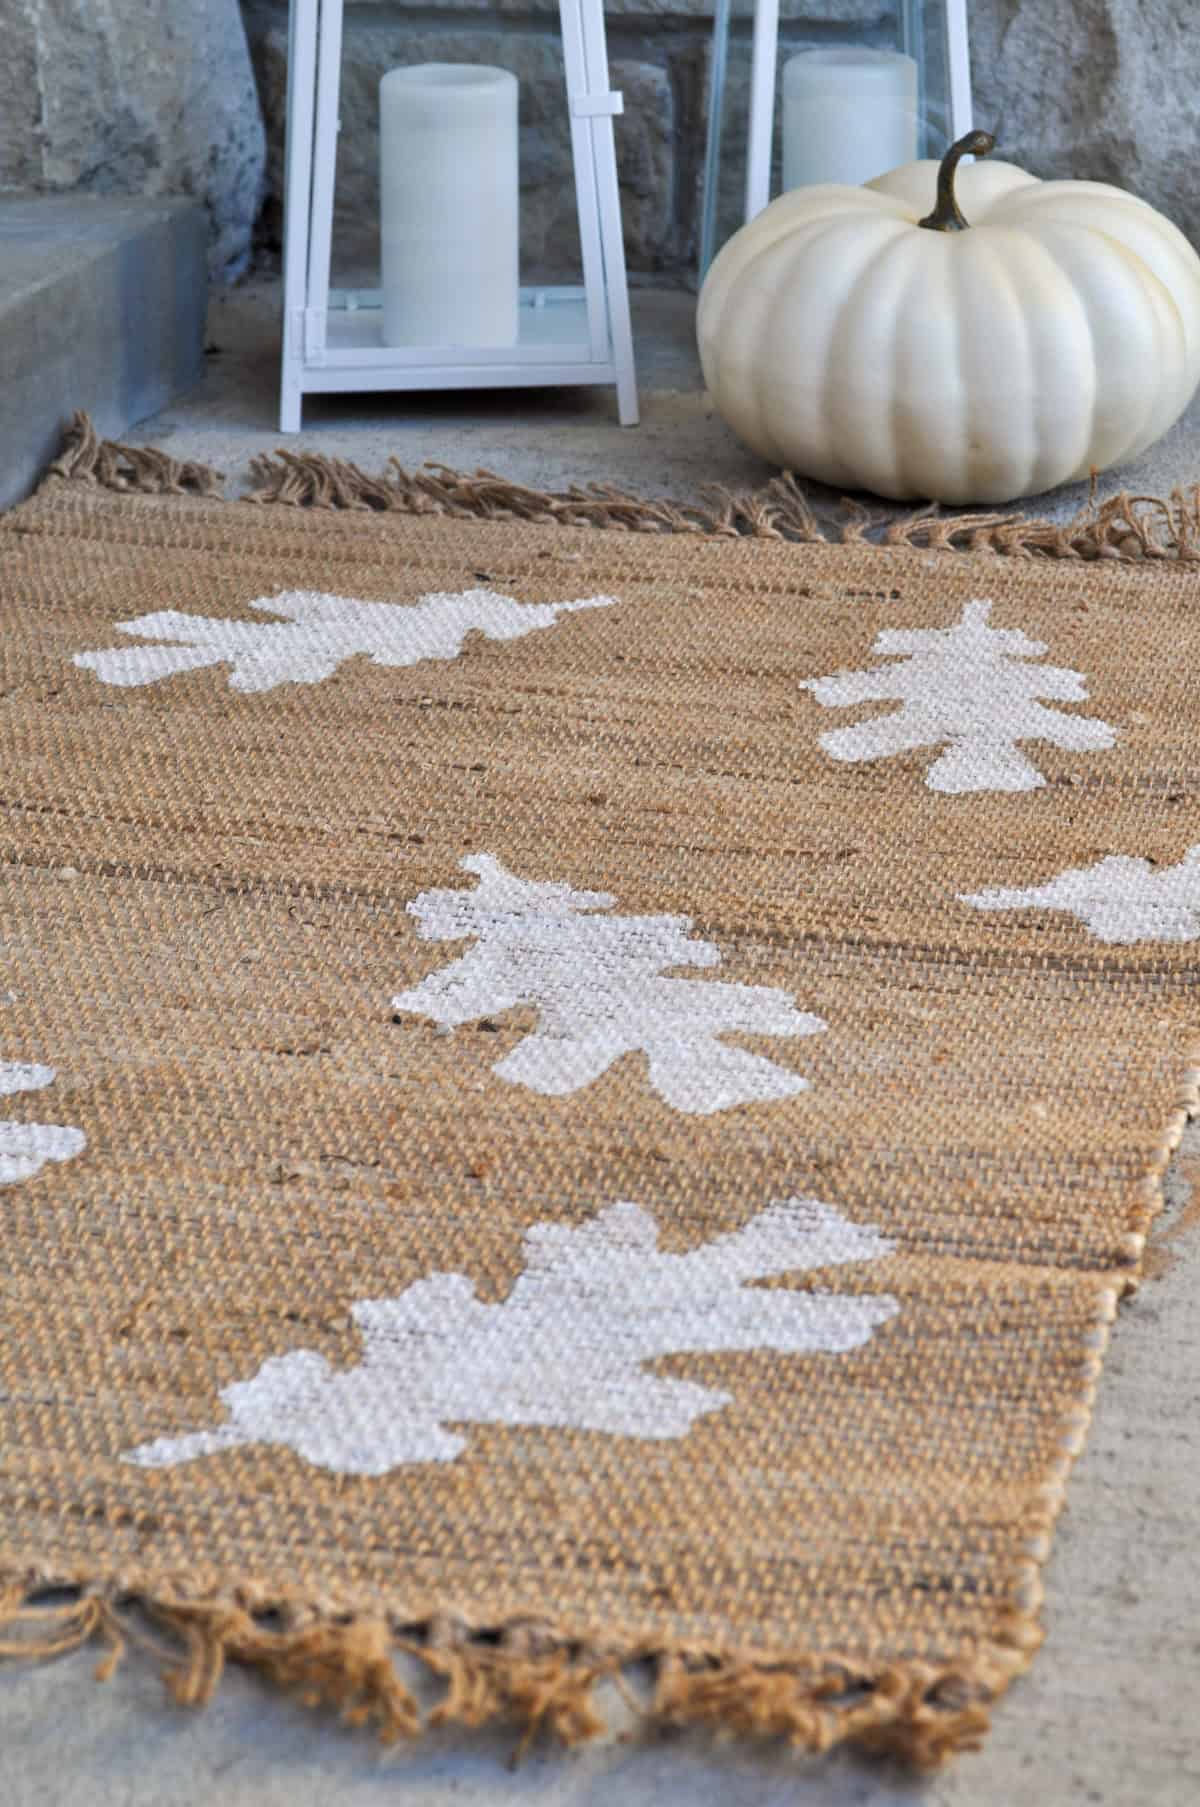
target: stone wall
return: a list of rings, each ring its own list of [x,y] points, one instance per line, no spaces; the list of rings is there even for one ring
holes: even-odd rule
[[[1163,211],[1200,248],[1200,189],[1193,167],[1198,115],[1197,0],[975,0],[970,8],[974,99],[977,122],[995,131],[1004,154],[1041,177],[1086,177],[1124,187]]]
[[[1124,185],[1162,209],[1200,243],[1200,191],[1183,148],[1191,146],[1195,115],[1195,0],[969,0],[976,121],[996,131],[1002,153],[1040,175],[1089,177]],[[350,0],[347,17],[337,246],[348,265],[374,260],[377,198],[375,96],[379,75],[393,63],[424,60],[496,61],[513,69],[521,80],[523,268],[533,278],[564,270],[576,255],[567,134],[562,95],[556,0]],[[696,265],[712,0],[607,0],[606,15],[614,84],[625,92],[626,112],[617,129],[628,260],[633,273],[685,282]],[[286,0],[243,0],[263,100],[269,147],[268,201],[262,224],[267,240],[279,236]],[[795,48],[832,41],[848,23],[865,41],[895,42],[896,0],[782,0],[782,42]],[[752,0],[736,0],[725,140],[730,147],[721,185],[723,228],[736,224],[742,177]]]
[[[219,280],[245,267],[255,219],[263,247],[279,241],[287,0],[230,0],[0,0],[6,47],[0,62],[0,194],[32,191],[194,195],[209,209],[212,274]],[[1041,175],[1087,176],[1124,185],[1161,208],[1200,243],[1200,188],[1192,179],[1190,151],[1195,121],[1195,0],[970,0],[976,120],[996,130],[1003,153]],[[394,63],[431,59],[497,61],[515,70],[522,83],[523,265],[531,279],[570,273],[577,253],[555,0],[348,0],[337,244],[342,267],[365,272],[376,256],[376,87],[381,72]],[[687,282],[696,261],[712,0],[606,0],[613,82],[626,93],[626,113],[617,128],[628,257],[634,276]],[[878,43],[888,39],[897,0],[783,0],[785,45],[828,43],[842,20]],[[744,143],[751,0],[737,0],[726,140]],[[736,151],[722,171],[725,227],[735,221],[742,166]]]
[[[378,162],[377,95],[380,76],[396,64],[429,61],[496,63],[513,70],[520,82],[522,270],[527,280],[569,279],[578,274],[578,245],[557,0],[351,0],[346,13],[335,223],[335,265],[346,278],[362,279],[377,260]],[[697,258],[713,0],[606,0],[606,21],[612,85],[624,93],[625,111],[616,128],[627,259],[631,274],[683,282],[693,275]],[[268,198],[261,225],[265,242],[279,246],[286,80],[287,0],[242,0],[268,134]],[[895,12],[888,0],[783,0],[781,42],[798,48],[831,42],[849,22],[865,41],[888,42]],[[726,122],[730,149],[723,166],[723,213],[729,230],[736,222],[746,124],[752,6],[741,0],[735,11]]]
[[[74,192],[147,197],[182,193],[204,203],[210,219],[210,272],[217,281],[239,273],[249,261],[254,223],[262,202],[265,136],[237,0],[12,0],[0,0],[4,47],[0,59],[0,193]]]

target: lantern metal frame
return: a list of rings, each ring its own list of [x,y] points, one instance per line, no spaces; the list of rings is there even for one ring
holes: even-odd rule
[[[750,100],[745,187],[744,220],[749,222],[769,204],[777,74],[780,0],[755,0],[751,58]],[[701,234],[701,275],[705,274],[715,252],[717,181],[732,0],[715,0]],[[951,140],[956,140],[974,129],[966,0],[941,0],[944,10],[946,93]],[[898,0],[900,49],[917,59],[922,97],[925,89],[921,0]]]
[[[305,394],[519,386],[616,385],[620,424],[637,425],[638,403],[613,127],[624,99],[610,88],[603,0],[560,0],[560,18],[583,269],[583,285],[521,287],[517,344],[497,347],[433,348],[383,345],[381,292],[331,288],[333,214],[344,0],[290,0],[284,211],[284,303],[280,416],[281,432],[299,432]]]

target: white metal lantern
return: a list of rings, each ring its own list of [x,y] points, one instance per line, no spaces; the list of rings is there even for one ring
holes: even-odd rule
[[[583,285],[520,288],[515,341],[506,344],[400,345],[384,343],[382,291],[331,289],[333,218],[344,0],[290,0],[284,232],[284,312],[280,423],[282,432],[299,431],[305,394],[488,387],[614,384],[621,424],[637,424],[638,408],[612,119],[622,111],[622,96],[610,90],[602,0],[560,0],[563,55],[582,257]]]
[[[867,181],[917,157],[937,157],[973,127],[966,0],[881,0],[877,15],[860,28],[821,17],[821,0],[782,8],[788,32],[781,51],[781,0],[752,0],[743,196],[737,225],[755,217],[772,199],[773,169],[778,166],[783,189],[811,181]],[[741,41],[733,36],[734,0],[715,0],[699,271],[703,277],[724,236],[721,217],[722,157],[732,60]],[[776,144],[777,94],[783,99],[782,146]]]

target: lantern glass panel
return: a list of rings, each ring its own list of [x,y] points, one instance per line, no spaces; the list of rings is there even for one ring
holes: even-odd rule
[[[571,118],[561,37],[555,32],[531,34],[528,40],[497,31],[494,44],[481,42],[478,30],[460,35],[442,23],[426,32],[345,32],[341,53],[340,120],[334,173],[328,329],[335,343],[410,345],[414,350],[458,343],[512,345],[510,333],[461,339],[436,333],[385,331],[381,164],[385,140],[391,157],[404,163],[407,189],[421,151],[418,137],[405,139],[381,129],[385,105],[379,84],[394,70],[410,72],[418,83],[421,69],[445,70],[447,115],[454,104],[454,71],[508,71],[517,82],[517,263],[520,297],[517,342],[549,341],[586,356],[589,339],[576,186],[572,176]],[[424,220],[409,223],[411,258],[394,250],[392,267],[425,268],[435,289],[439,248],[421,237],[437,223],[436,205]],[[456,237],[463,252],[462,287],[478,282],[478,261],[471,258],[471,232],[459,232],[460,220],[445,218],[445,247],[453,269]],[[486,149],[486,133],[473,133],[468,125],[463,133],[462,164]],[[400,321],[426,318],[437,309],[417,307],[400,316]],[[444,152],[451,127],[445,121],[440,136]],[[485,161],[479,172],[484,185],[492,174]],[[389,230],[397,232],[393,210]]]
[[[969,96],[951,97],[950,15],[963,24],[963,0],[780,0],[773,74],[773,110],[766,189],[748,209],[747,180],[752,154],[752,115],[762,110],[762,91],[755,107],[755,26],[762,7],[751,0],[714,0],[714,27],[710,61],[709,116],[702,194],[701,275],[722,245],[764,201],[808,180],[867,181],[912,158],[940,157],[960,130],[969,130]]]
[[[495,62],[454,57],[470,43],[446,23],[427,33],[379,26],[343,0],[289,0],[280,424],[285,433],[299,431],[306,394],[613,384],[622,425],[636,425],[638,408],[613,125],[623,98],[611,88],[602,0],[557,0],[561,40],[546,36],[532,52],[522,35],[494,37]],[[565,181],[547,139],[554,132],[570,144],[572,178]],[[582,275],[582,283],[548,281],[549,271]],[[521,246],[522,218],[531,242]]]

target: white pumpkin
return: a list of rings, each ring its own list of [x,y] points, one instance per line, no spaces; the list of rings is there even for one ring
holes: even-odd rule
[[[1200,381],[1200,259],[1178,229],[1147,204],[1110,185],[1079,181],[1042,182],[1006,162],[957,165],[961,155],[990,151],[992,138],[977,132],[960,141],[943,160],[911,163],[861,188],[824,184],[786,192],[728,242],[712,266],[698,301],[698,338],[705,379],[717,411],[746,443],[770,461],[835,487],[872,490],[885,497],[996,504],[1045,490],[1134,457],[1178,419]]]

